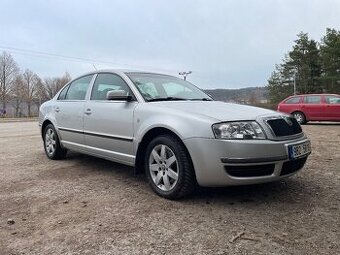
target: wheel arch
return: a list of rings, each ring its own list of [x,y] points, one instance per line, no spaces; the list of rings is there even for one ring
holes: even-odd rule
[[[44,138],[44,131],[47,125],[52,124],[55,129],[58,137],[60,140],[60,135],[59,130],[53,121],[49,119],[45,119],[42,123],[41,128],[41,135],[43,140]],[[61,145],[63,146],[62,143]]]
[[[295,109],[297,110],[294,110],[289,114],[293,115],[293,114],[298,112],[303,114],[305,118],[305,121],[308,122],[309,121],[309,117],[308,116],[304,111],[300,109]]]
[[[53,124],[50,120],[46,119],[42,124],[41,129],[41,135],[44,140],[44,136],[43,138],[44,134],[44,131],[47,125],[52,124],[53,126]]]
[[[178,134],[177,134],[171,130],[165,127],[154,127],[152,128],[146,132],[140,141],[137,148],[135,164],[135,174],[139,174],[144,172],[144,154],[148,145],[151,141],[154,138],[160,135],[170,135],[176,137],[177,139],[183,146],[187,152],[189,156],[189,159],[192,165],[193,165],[192,159],[190,154],[187,148]]]

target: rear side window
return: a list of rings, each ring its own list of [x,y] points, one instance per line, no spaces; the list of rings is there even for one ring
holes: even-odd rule
[[[285,101],[285,104],[298,104],[300,100],[300,97],[293,97]]]
[[[107,92],[114,90],[121,90],[125,91],[127,95],[132,95],[132,93],[129,87],[122,78],[117,75],[113,74],[109,74],[101,73],[103,74],[98,74],[92,90],[91,96],[91,100],[107,100],[106,98]]]
[[[66,85],[60,93],[58,97],[58,100],[65,100],[66,94],[69,87],[69,85],[67,85],[67,87]]]
[[[305,99],[305,103],[310,104],[320,104],[321,102],[321,96],[306,96]]]
[[[328,104],[340,104],[340,97],[338,96],[325,96],[326,102]]]
[[[76,80],[71,83],[65,97],[65,100],[85,100],[87,90],[92,79],[93,75],[90,75],[83,77]]]

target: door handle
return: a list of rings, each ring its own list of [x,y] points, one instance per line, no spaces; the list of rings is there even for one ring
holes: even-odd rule
[[[55,109],[55,112],[59,112],[60,110],[59,106],[58,108],[57,106]]]
[[[92,113],[91,108],[90,110],[89,108],[85,110],[85,114],[88,115],[90,115]]]

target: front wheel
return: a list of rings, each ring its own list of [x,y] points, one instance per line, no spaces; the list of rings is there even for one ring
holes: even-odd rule
[[[151,141],[147,148],[145,156],[145,164],[146,174],[149,183],[154,192],[160,196],[169,199],[177,199],[189,195],[194,189],[196,182],[194,171],[190,157],[185,147],[176,137],[169,135],[163,135],[155,138]]]
[[[45,127],[44,132],[43,138],[44,142],[44,146],[45,152],[48,158],[55,160],[64,158],[66,156],[67,150],[61,147],[61,145],[56,131],[53,125],[51,124],[50,124]]]

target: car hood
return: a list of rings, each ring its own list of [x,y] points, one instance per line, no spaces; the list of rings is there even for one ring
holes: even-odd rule
[[[213,118],[218,121],[241,120],[254,120],[261,116],[267,115],[274,116],[280,114],[274,111],[261,108],[244,105],[235,104],[216,101],[170,101],[168,102],[153,102],[149,104],[157,104],[158,107],[168,108],[168,110],[177,110],[179,111],[197,115],[202,115],[211,118]]]

